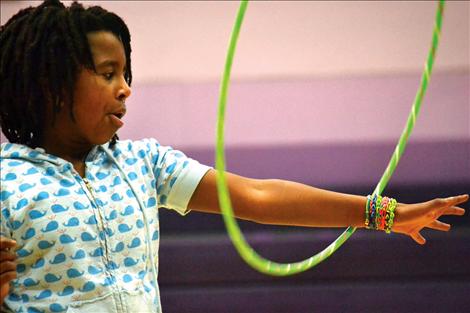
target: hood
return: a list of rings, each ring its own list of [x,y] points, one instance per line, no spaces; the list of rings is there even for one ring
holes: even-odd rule
[[[70,162],[67,161],[59,157],[46,153],[44,149],[39,147],[34,149],[27,146],[21,144],[7,143],[2,143],[0,147],[0,162],[9,161],[27,161],[33,163],[41,163],[47,166],[53,165],[58,166],[70,166]]]

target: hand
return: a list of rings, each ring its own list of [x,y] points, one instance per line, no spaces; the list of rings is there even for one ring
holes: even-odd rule
[[[8,295],[9,291],[9,287],[10,281],[16,279],[16,262],[15,264],[16,254],[10,250],[16,246],[16,242],[13,240],[5,238],[0,236],[0,306],[4,303],[4,298]]]
[[[445,198],[440,198],[421,203],[413,204],[400,204],[396,207],[394,223],[392,229],[393,232],[401,233],[409,236],[416,242],[422,245],[426,243],[426,239],[421,235],[420,231],[425,227],[441,231],[449,231],[451,226],[438,220],[443,215],[464,215],[465,209],[455,206],[465,202],[470,198],[467,194],[458,196]]]

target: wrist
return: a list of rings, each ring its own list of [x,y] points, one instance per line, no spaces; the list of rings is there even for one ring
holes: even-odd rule
[[[368,229],[381,230],[387,233],[391,232],[394,225],[396,209],[398,205],[397,201],[393,198],[383,196],[376,194],[368,195],[365,207],[365,215],[364,226]]]
[[[397,203],[397,208],[396,206],[395,213],[394,222],[391,230],[394,232],[395,232],[397,228],[398,228],[402,225],[403,221],[403,211],[406,206],[406,204],[402,203]]]

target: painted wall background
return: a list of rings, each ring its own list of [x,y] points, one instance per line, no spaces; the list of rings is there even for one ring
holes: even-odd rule
[[[238,174],[262,178],[272,177],[289,179],[339,191],[360,194],[370,193],[383,172],[404,124],[420,81],[420,76],[430,43],[435,6],[433,1],[266,1],[250,3],[241,35],[233,71],[226,127],[228,168]],[[193,212],[183,218],[167,210],[160,210],[162,234],[159,281],[164,312],[270,312],[274,313],[341,312],[346,306],[350,312],[377,312],[377,307],[364,300],[380,290],[380,312],[470,312],[469,216],[444,219],[456,227],[448,233],[425,232],[429,241],[425,247],[417,246],[400,236],[358,231],[334,256],[313,270],[291,278],[276,279],[256,273],[237,256],[225,233],[220,216]],[[227,1],[87,1],[87,4],[100,4],[124,17],[132,32],[134,85],[124,126],[119,132],[121,139],[155,137],[163,144],[172,145],[204,163],[212,165],[219,78],[222,72],[227,44],[238,4]],[[412,203],[470,191],[470,1],[447,1],[441,41],[434,71],[417,125],[404,156],[385,192],[405,203]],[[249,241],[266,257],[289,262],[301,260],[325,248],[342,230],[290,229],[241,223]],[[38,1],[1,1],[1,24],[19,9]]]
[[[250,3],[241,36],[234,66],[234,81],[230,94],[227,131],[227,146],[301,143],[358,142],[393,140],[399,135],[419,83],[420,75],[430,42],[435,6],[435,2],[340,2],[275,1]],[[87,1],[86,5],[99,4],[121,15],[129,25],[132,34],[134,83],[133,96],[128,100],[129,112],[120,134],[122,138],[157,137],[162,143],[184,148],[212,146],[214,139],[218,86],[229,36],[238,5],[234,2],[218,1],[183,2],[135,1]],[[422,140],[470,138],[470,102],[469,98],[470,48],[469,2],[447,2],[442,38],[433,77],[413,139]],[[20,8],[40,2],[34,1],[1,1],[1,24]]]
[[[241,35],[234,65],[227,114],[226,145],[229,150],[229,170],[253,177],[278,177],[324,186],[370,184],[377,181],[386,165],[404,125],[420,81],[420,76],[430,43],[434,19],[435,3],[418,1],[396,2],[383,1],[369,2],[266,1],[250,3]],[[124,127],[119,132],[121,139],[157,138],[163,145],[170,145],[207,164],[213,164],[213,153],[219,84],[229,37],[238,6],[237,2],[221,1],[177,2],[147,1],[87,1],[87,5],[98,4],[122,16],[132,32],[134,83]],[[470,181],[470,2],[447,2],[441,41],[431,81],[409,148],[421,147],[406,153],[392,181],[400,183]],[[1,1],[2,24],[18,9],[40,2],[34,1]],[[249,162],[254,156],[264,162]]]
[[[420,71],[427,51],[433,26],[435,1],[353,1],[322,2],[318,1],[261,1],[250,3],[241,35],[234,72],[237,79],[283,79],[318,76],[350,76]],[[98,4],[122,16],[130,27],[133,43],[133,64],[137,84],[144,82],[218,81],[222,68],[229,36],[238,6],[237,1],[86,1],[87,5]],[[449,1],[446,6],[442,41],[436,71],[459,70],[469,71],[469,1]],[[2,24],[19,9],[41,1],[1,1],[1,18]]]

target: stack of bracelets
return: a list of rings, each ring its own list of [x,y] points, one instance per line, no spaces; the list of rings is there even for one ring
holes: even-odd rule
[[[394,213],[397,206],[397,202],[395,199],[381,196],[376,194],[372,195],[368,195],[367,198],[365,214],[365,225],[367,229],[382,230],[386,232],[386,233],[390,233],[393,224],[395,213]]]

